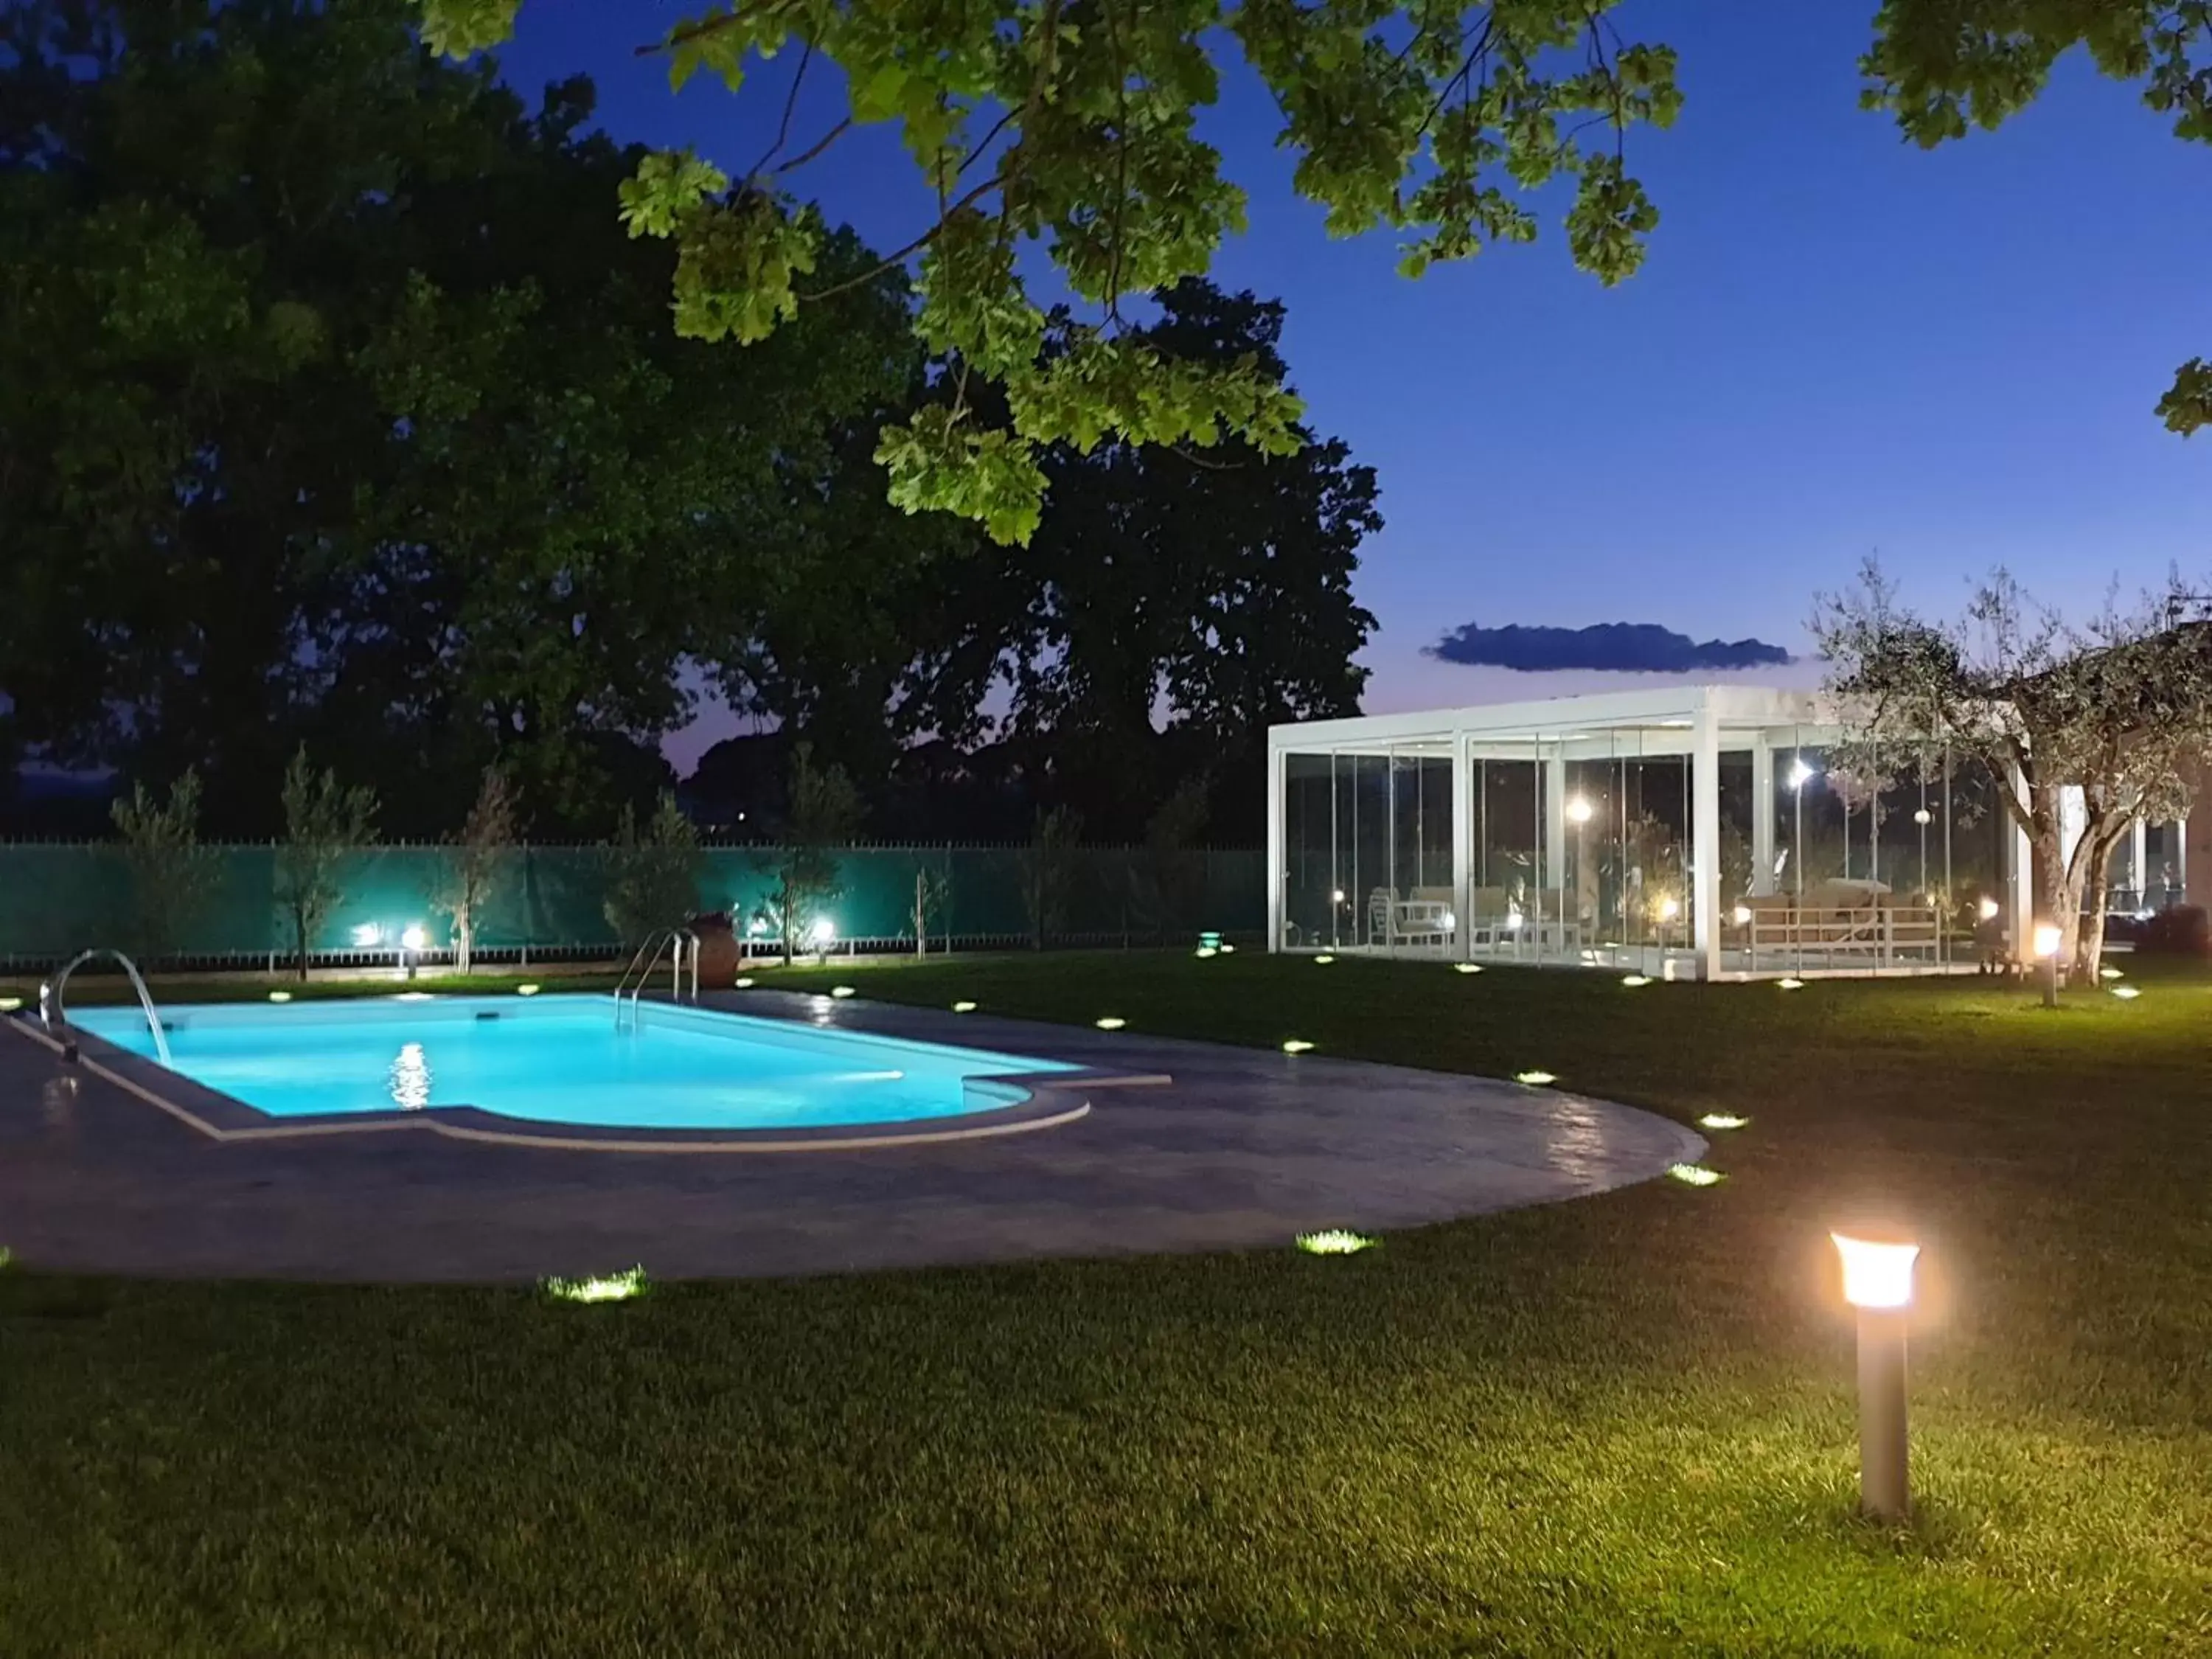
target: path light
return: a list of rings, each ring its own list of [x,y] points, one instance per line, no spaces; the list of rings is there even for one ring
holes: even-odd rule
[[[1320,953],[1313,957],[1312,960],[1316,965],[1327,965],[1336,960],[1333,954],[1326,953]]]
[[[1284,1042],[1281,1046],[1284,1052],[1287,1054],[1294,1055],[1310,1052],[1315,1046],[1311,1042],[1300,1039],[1291,1039]]]
[[[1097,1019],[1095,1023],[1097,1029],[1109,1031],[1119,1030],[1124,1028],[1127,1022],[1122,1017],[1109,1016]]]
[[[543,1281],[543,1289],[555,1299],[582,1304],[592,1304],[626,1300],[641,1294],[647,1285],[646,1271],[640,1265],[623,1273],[574,1279],[548,1278]]]
[[[842,1000],[849,998],[855,994],[854,988],[846,985],[839,985],[832,988],[830,994],[833,998]]]
[[[0,1015],[12,1014],[20,1011],[24,1005],[21,997],[10,995],[0,998]]]
[[[1357,1253],[1373,1247],[1379,1241],[1346,1229],[1332,1229],[1299,1235],[1297,1239],[1297,1247],[1304,1252],[1318,1255],[1346,1255]]]
[[[740,976],[732,981],[733,988],[742,990],[752,988],[755,982],[750,976]],[[528,988],[534,991],[534,988]]]
[[[1669,1166],[1668,1173],[1672,1178],[1692,1187],[1705,1188],[1718,1184],[1724,1177],[1722,1172],[1704,1166],[1686,1163],[1677,1163]]]
[[[1842,1259],[1844,1297],[1856,1309],[1863,1511],[1874,1518],[1895,1521],[1907,1518],[1910,1510],[1905,1355],[1907,1312],[1913,1295],[1913,1272],[1919,1245],[1900,1241],[1863,1238],[1831,1232]]]
[[[1222,954],[1234,954],[1237,948],[1232,943],[1224,943],[1218,948]]]
[[[1555,1075],[1541,1070],[1530,1070],[1516,1073],[1513,1079],[1516,1082],[1529,1087],[1542,1087],[1558,1081]]]
[[[2062,930],[2054,924],[2045,923],[2036,926],[2033,937],[2033,954],[2042,960],[2043,1003],[2047,1009],[2058,1006],[2057,982],[2057,957],[2063,939]]]
[[[2106,965],[2100,969],[2100,978],[2109,981],[2116,981],[2124,977],[2124,971],[2113,966]]]
[[[1747,1116],[1724,1113],[1709,1113],[1698,1119],[1698,1127],[1712,1131],[1732,1131],[1747,1127],[1751,1120]]]
[[[1625,988],[1638,988],[1649,985],[1653,981],[1649,976],[1639,974],[1630,974],[1623,977],[1620,982]]]
[[[1455,972],[1464,975],[1478,974],[1483,971],[1482,965],[1469,962],[1462,962],[1453,964]]]
[[[541,988],[537,982],[526,982],[516,987],[516,994],[525,997],[532,997],[538,994]]]
[[[2123,1000],[2133,1000],[2141,995],[2140,988],[2123,984],[2112,987],[2110,994]]]
[[[292,994],[289,990],[272,990],[268,994],[268,1000],[274,1004],[281,1004],[289,1003],[292,999]]]
[[[1194,956],[1199,959],[1211,959],[1218,954],[1218,946],[1201,945],[1195,950]]]
[[[406,979],[412,981],[416,975],[416,959],[427,946],[428,934],[421,923],[407,925],[400,935],[401,960]]]
[[[974,1000],[958,1000],[951,1006],[953,1012],[963,1014],[974,1012],[978,1006]]]
[[[1786,976],[1777,981],[1778,988],[1784,991],[1793,991],[1804,988],[1805,981],[1794,976]]]

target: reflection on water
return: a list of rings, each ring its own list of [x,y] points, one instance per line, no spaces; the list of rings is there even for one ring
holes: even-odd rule
[[[404,1043],[389,1071],[388,1089],[393,1102],[403,1109],[422,1109],[429,1103],[433,1076],[421,1042]]]

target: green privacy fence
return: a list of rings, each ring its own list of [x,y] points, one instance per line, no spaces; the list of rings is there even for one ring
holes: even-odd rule
[[[1265,927],[1264,854],[1252,850],[1188,852],[1160,882],[1141,850],[1088,848],[1068,854],[1054,940],[1076,943],[1177,936],[1206,928],[1257,933]],[[1024,894],[1025,850],[1018,848],[869,848],[841,851],[839,892],[820,908],[834,922],[838,940],[862,947],[911,943],[916,873],[926,871],[945,882],[945,907],[931,921],[931,939],[976,944],[1029,939],[1031,930]],[[92,945],[128,945],[137,931],[131,886],[118,847],[110,844],[0,844],[0,963],[46,963]],[[611,952],[618,942],[603,912],[611,856],[605,847],[518,848],[506,854],[489,904],[477,922],[477,954]],[[339,899],[312,944],[317,954],[335,958],[379,949],[386,957],[403,928],[422,923],[436,952],[448,939],[448,920],[432,904],[453,854],[439,845],[361,848],[343,861]],[[258,961],[290,950],[288,929],[274,902],[276,848],[268,845],[222,848],[214,890],[185,925],[176,954],[197,960]],[[769,849],[718,847],[703,851],[696,908],[749,917],[763,906],[773,884]]]

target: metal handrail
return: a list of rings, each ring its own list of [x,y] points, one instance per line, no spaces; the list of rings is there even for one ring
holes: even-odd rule
[[[161,1064],[165,1067],[173,1069],[166,1035],[143,976],[131,959],[121,951],[109,947],[95,947],[83,951],[64,965],[49,985],[41,986],[40,1017],[50,1030],[64,1038],[69,1026],[64,1003],[66,982],[75,969],[95,957],[110,956],[121,966],[137,993]]]
[[[622,1028],[624,994],[628,994],[631,1028],[636,1029],[638,1003],[662,957],[672,945],[672,1000],[683,1000],[687,941],[692,1000],[696,1002],[699,944],[696,933],[688,927],[665,927],[655,931],[640,946],[619,980],[614,993],[617,1029]],[[630,983],[633,974],[636,975],[636,984]]]

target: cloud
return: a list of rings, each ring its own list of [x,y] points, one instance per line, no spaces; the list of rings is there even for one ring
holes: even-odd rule
[[[1425,650],[1423,654],[1455,664],[1494,666],[1527,672],[1577,669],[1641,673],[1680,673],[1711,671],[1737,671],[1790,664],[1793,659],[1786,649],[1757,640],[1695,641],[1689,636],[1652,623],[1606,623],[1580,629],[1514,625],[1487,629],[1471,623],[1454,629]]]

